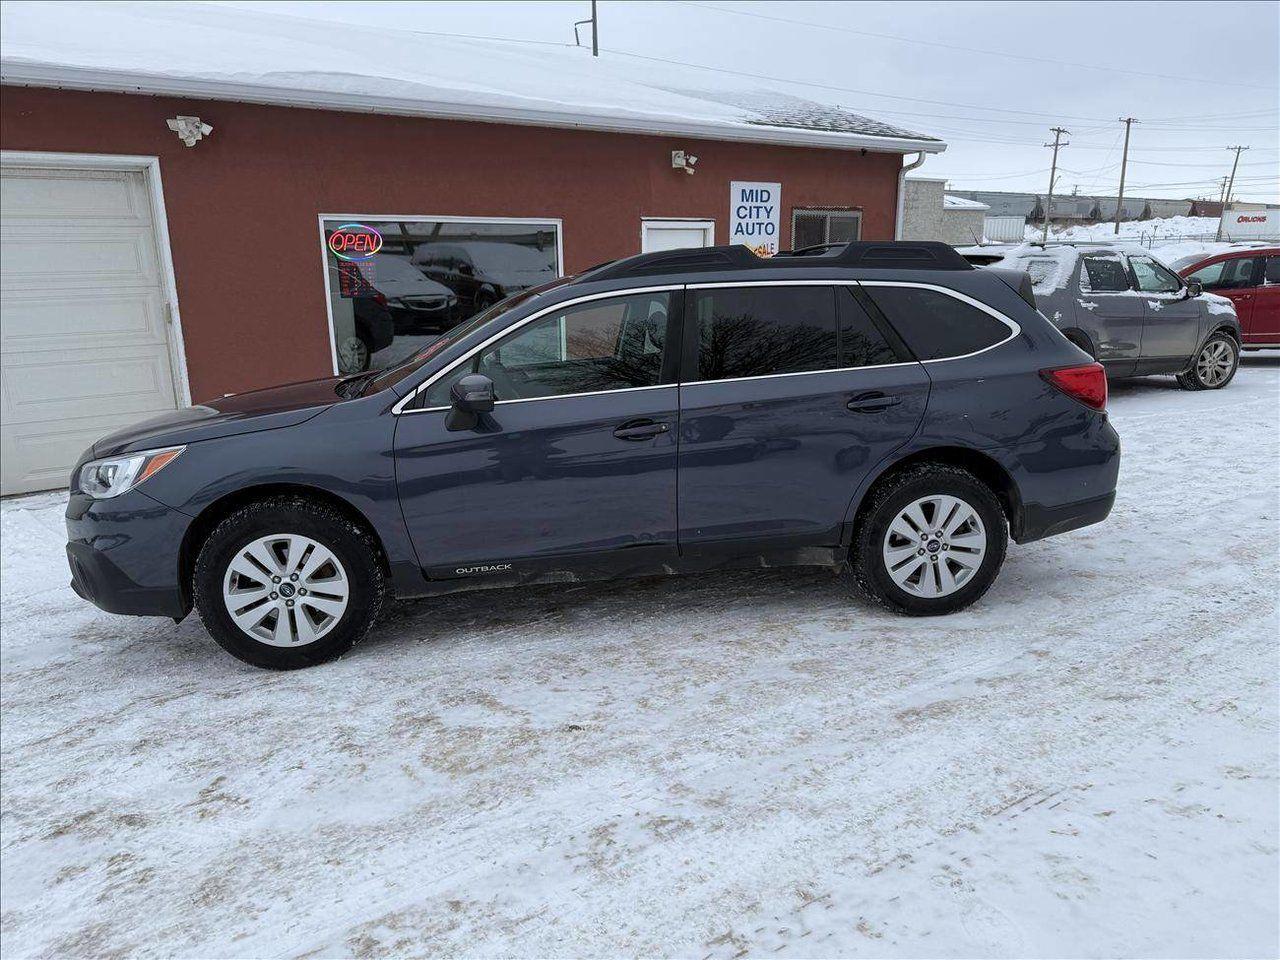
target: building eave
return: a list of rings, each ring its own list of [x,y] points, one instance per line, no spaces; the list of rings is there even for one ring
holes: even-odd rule
[[[0,63],[0,83],[17,86],[239,102],[327,110],[647,135],[687,136],[700,139],[899,154],[943,152],[948,144],[941,140],[906,138],[801,128],[644,116],[629,117],[604,114],[582,114],[571,119],[559,112],[533,109],[440,102],[201,79],[188,79],[126,72],[6,61]]]

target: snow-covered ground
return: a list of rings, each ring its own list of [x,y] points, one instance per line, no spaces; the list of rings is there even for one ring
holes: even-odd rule
[[[1106,524],[1011,550],[1002,578],[978,607],[944,620],[905,620],[850,600],[829,574],[788,571],[483,593],[399,606],[363,647],[334,665],[287,675],[258,672],[225,656],[193,621],[128,620],[99,613],[67,590],[58,494],[3,503],[1,928],[4,957],[438,955],[497,956],[1276,956],[1278,951],[1277,587],[1280,565],[1280,356],[1253,355],[1226,391],[1187,394],[1162,377],[1114,386],[1112,412],[1125,445],[1119,502]]]
[[[1109,243],[1116,242],[1140,245],[1153,251],[1161,260],[1179,269],[1187,263],[1244,245],[1253,246],[1261,245],[1262,241],[1234,240],[1229,236],[1220,241],[1216,240],[1219,217],[1175,217],[1122,222],[1118,236],[1113,223],[1109,222],[1060,228],[1051,226],[1050,239]],[[1025,232],[1025,240],[1037,242],[1043,238],[1042,226],[1027,224]],[[1269,246],[1279,245],[1272,241]]]

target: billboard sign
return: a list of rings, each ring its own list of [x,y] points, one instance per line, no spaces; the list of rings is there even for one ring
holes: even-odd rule
[[[758,256],[772,256],[778,252],[780,240],[780,205],[781,183],[732,181],[731,186],[729,234],[730,243],[747,245]]]

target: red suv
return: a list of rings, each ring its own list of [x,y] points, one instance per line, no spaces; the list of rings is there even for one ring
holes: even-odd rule
[[[1280,247],[1235,250],[1200,259],[1183,267],[1179,272],[1184,279],[1199,281],[1205,290],[1227,297],[1233,302],[1242,332],[1244,349],[1280,348]]]

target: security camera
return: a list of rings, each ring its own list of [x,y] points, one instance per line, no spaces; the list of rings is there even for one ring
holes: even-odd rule
[[[672,151],[671,157],[673,169],[679,169],[691,175],[695,172],[694,168],[699,158],[682,150]]]
[[[200,117],[186,116],[177,116],[166,121],[168,128],[177,134],[180,140],[188,147],[193,147],[198,141],[212,133],[213,127],[209,124],[201,121]]]

